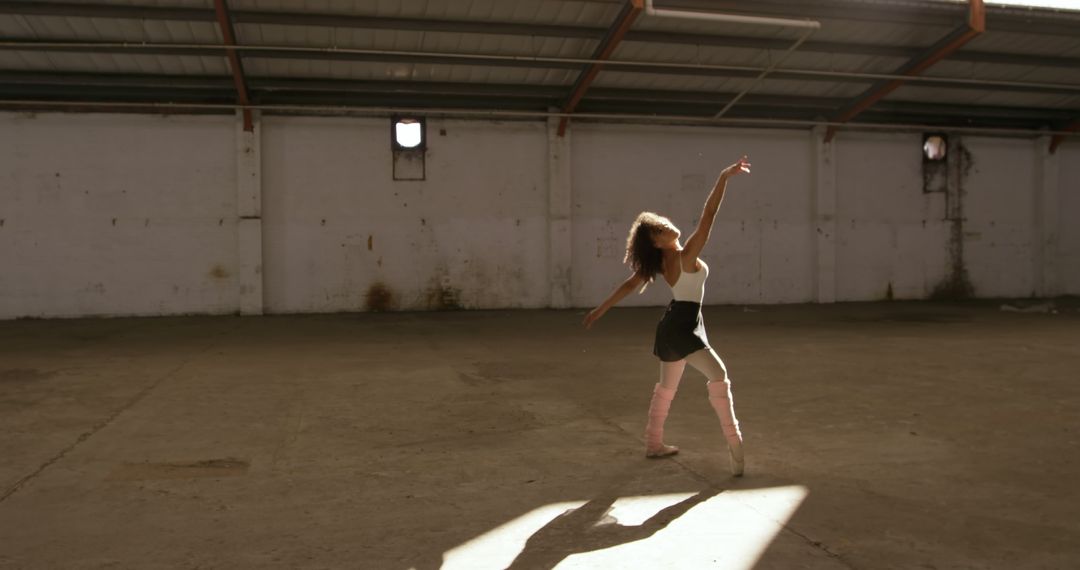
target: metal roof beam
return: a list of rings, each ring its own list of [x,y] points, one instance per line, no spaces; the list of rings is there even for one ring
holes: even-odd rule
[[[248,88],[261,99],[282,94],[298,100],[308,96],[341,102],[347,97],[372,97],[427,96],[429,105],[437,104],[439,97],[474,97],[479,100],[508,102],[512,100],[557,103],[565,96],[565,87],[521,84],[483,84],[455,82],[397,81],[333,79],[302,79],[283,77],[248,78]],[[51,98],[91,93],[97,96],[136,90],[143,96],[154,94],[160,100],[197,97],[199,93],[217,96],[231,94],[232,79],[227,76],[200,76],[132,74],[52,73],[10,71],[0,73],[0,96],[46,96]],[[1039,108],[937,104],[897,101],[876,104],[870,113],[874,116],[948,116],[971,120],[1019,118],[1051,125],[1071,121],[1076,111]],[[629,105],[694,106],[706,109],[733,98],[736,94],[700,91],[610,88],[593,87],[578,107],[625,104]],[[743,104],[756,109],[800,109],[815,116],[835,108],[846,100],[841,98],[750,94],[743,99]]]
[[[180,89],[233,89],[232,77],[227,76],[201,76],[175,75],[68,72],[59,73],[32,71],[0,71],[0,86],[19,84],[27,84],[43,86],[61,86],[70,87],[117,86],[140,87],[172,87]]]
[[[230,50],[226,53],[232,73],[239,103],[244,106],[243,117],[244,130],[251,133],[254,129],[251,110],[246,108],[250,103],[246,81],[240,54],[237,50]],[[226,0],[214,0],[216,17],[222,35],[224,46],[237,46],[235,33]]]
[[[607,31],[598,27],[448,20],[304,13],[240,11],[231,10],[233,21],[238,24],[272,24],[276,25],[378,29],[572,38],[601,40]],[[216,22],[214,12],[198,9],[171,8],[0,0],[0,14],[7,14],[151,20]],[[791,42],[770,38],[639,30],[630,30],[622,41],[762,49],[786,49]],[[949,55],[948,60],[975,62],[1073,68],[1080,66],[1080,58],[963,50]],[[822,41],[807,41],[800,47],[800,51],[884,56],[911,59],[923,52],[920,47]],[[1008,31],[1009,25],[991,19],[994,29]],[[1054,23],[1040,20],[1038,24],[1029,22],[1027,32],[1032,33],[1035,26],[1050,25]],[[1070,34],[1080,35],[1080,23],[1068,28]],[[784,11],[772,10],[777,14],[790,14],[799,8],[789,7]]]
[[[249,58],[426,64],[490,66],[531,69],[581,70],[581,64],[595,62],[587,58],[556,58],[437,53],[386,52],[362,50],[357,51],[316,48],[303,50],[277,46],[236,46]],[[871,83],[876,80],[900,79],[917,82],[919,86],[950,89],[983,90],[990,88],[1003,92],[1065,94],[1073,95],[1080,92],[1080,85],[1051,83],[1032,83],[954,78],[905,77],[893,74],[875,74],[793,69],[782,69],[771,74],[770,78],[831,83]],[[122,53],[144,55],[187,55],[221,57],[229,49],[224,46],[149,44],[122,44],[102,42],[57,42],[34,40],[13,40],[0,38],[0,50],[88,53]],[[756,77],[763,68],[736,66],[713,66],[706,64],[672,64],[645,62],[615,61],[603,62],[610,70],[629,73],[734,78]]]
[[[986,30],[986,22],[985,11],[982,0],[968,0],[968,17],[965,22],[928,49],[923,55],[908,62],[896,70],[893,74],[915,76],[920,74]],[[878,82],[849,105],[833,121],[842,123],[848,122],[883,98],[903,85],[905,81],[901,79],[892,79]],[[829,126],[824,137],[825,142],[830,142],[836,133],[836,126]]]
[[[757,15],[787,17],[810,17],[952,27],[956,18],[964,13],[963,4],[935,1],[914,1],[890,3],[847,0],[820,0],[811,3],[804,0],[756,0],[748,10],[746,2],[737,0],[662,0],[663,8],[737,12]],[[215,17],[212,11],[200,9],[153,7],[71,2],[1,0],[0,13],[32,15],[166,20],[215,22]],[[988,23],[993,30],[1027,33],[1080,36],[1080,14],[1066,11],[997,6],[989,6],[987,10]],[[287,25],[325,25],[334,27],[423,25],[432,31],[438,31],[439,20],[421,20],[329,14],[283,12],[233,11],[234,21],[238,23],[269,23]],[[539,26],[531,24],[515,24],[520,35],[562,35],[568,31],[595,39],[603,36],[604,29],[558,26]],[[456,26],[467,24],[475,26],[479,33],[500,33],[483,30],[512,25],[503,23],[446,21],[444,31],[464,31]]]
[[[216,22],[216,16],[212,10],[196,9],[93,4],[73,3],[75,2],[22,1],[0,0],[0,14],[9,14],[66,17],[80,17],[110,19],[124,19]]]
[[[1049,148],[1050,153],[1054,154],[1059,147],[1066,139],[1066,135],[1062,134],[1057,134],[1052,137]],[[1080,120],[1076,120],[1058,130],[1073,133],[1080,131]]]
[[[611,25],[606,35],[594,51],[592,60],[608,60],[619,44],[644,8],[643,0],[627,0]],[[573,113],[587,90],[602,68],[602,63],[595,62],[590,64],[580,73],[562,107],[563,113]],[[560,119],[558,130],[558,135],[563,137],[569,119],[565,116]]]

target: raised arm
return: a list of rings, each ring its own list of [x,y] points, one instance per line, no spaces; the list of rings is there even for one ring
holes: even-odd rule
[[[614,290],[602,304],[588,313],[583,321],[583,325],[587,329],[609,309],[633,291],[640,288],[645,283],[645,278],[635,272]]]
[[[695,230],[688,238],[683,249],[683,257],[695,260],[708,242],[715,217],[722,202],[728,180],[732,177],[744,173],[749,174],[751,165],[745,154],[739,161],[723,170],[717,180],[705,203],[701,217]]]

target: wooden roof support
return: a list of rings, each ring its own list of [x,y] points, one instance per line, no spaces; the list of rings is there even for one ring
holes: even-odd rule
[[[924,54],[911,60],[893,73],[899,75],[916,76],[951,54],[986,30],[986,15],[983,0],[969,0],[969,11],[967,21],[928,49]],[[877,83],[860,96],[835,118],[833,122],[848,122],[905,83],[903,79],[893,79]],[[836,126],[829,126],[826,132],[825,142],[831,142],[836,132]]]
[[[1063,134],[1057,134],[1052,137],[1049,148],[1051,154],[1055,153],[1057,149],[1065,140],[1067,135]],[[1080,119],[1067,125],[1060,130],[1068,132],[1075,132],[1080,131]]]
[[[616,48],[644,8],[643,0],[628,0],[591,57],[596,60],[608,60]],[[588,88],[600,72],[602,65],[598,63],[592,63],[581,73],[575,82],[571,93],[565,101],[562,107],[562,113],[573,113]],[[559,123],[558,133],[559,137],[564,136],[569,118],[564,116]]]
[[[251,109],[246,108],[250,103],[246,81],[241,60],[237,50],[229,49],[227,55],[238,97],[239,103],[244,106],[243,112],[244,130],[248,132],[253,132],[253,122]],[[216,17],[223,37],[224,46],[237,46],[232,20],[225,0],[215,0]]]

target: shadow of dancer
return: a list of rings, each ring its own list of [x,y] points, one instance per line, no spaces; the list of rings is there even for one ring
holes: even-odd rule
[[[708,489],[671,506],[664,508],[642,524],[634,526],[618,525],[609,515],[616,497],[612,496],[594,499],[582,506],[558,516],[531,536],[523,550],[506,570],[551,569],[568,556],[612,547],[649,538],[697,505],[704,502],[720,493],[721,489]]]

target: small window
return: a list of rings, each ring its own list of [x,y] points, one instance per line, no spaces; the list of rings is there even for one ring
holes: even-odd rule
[[[394,117],[392,120],[392,146],[394,150],[424,150],[426,147],[426,127],[424,119],[419,117]]]
[[[946,157],[948,142],[945,134],[928,134],[924,136],[923,151],[924,161],[935,162],[944,161]]]

